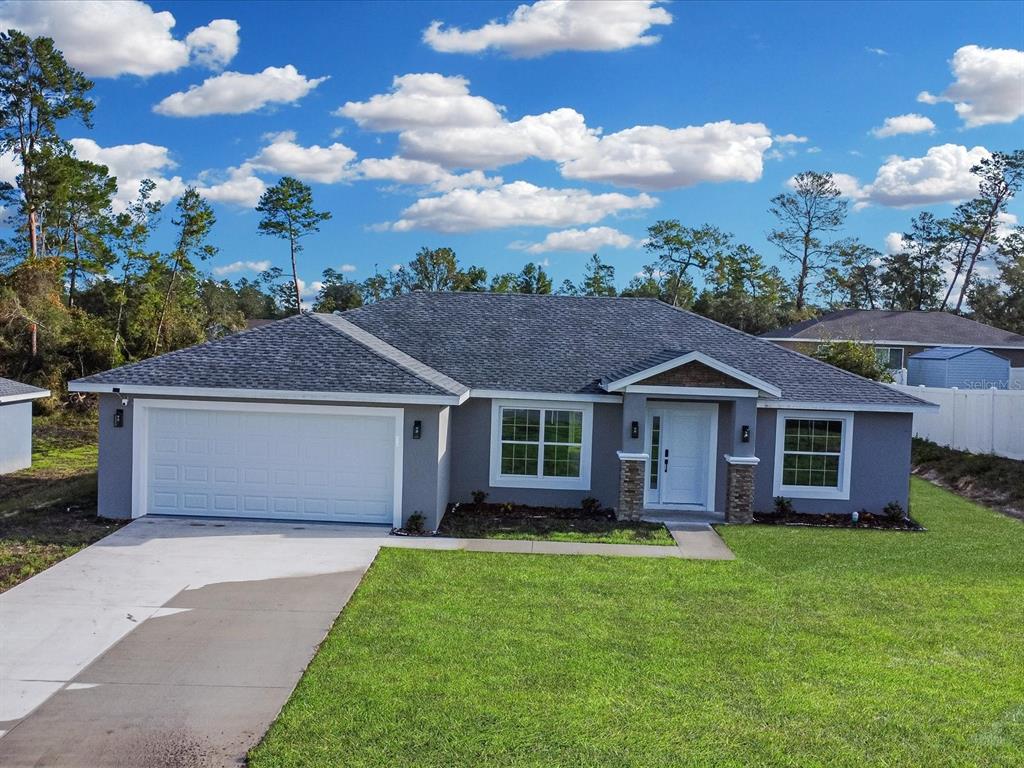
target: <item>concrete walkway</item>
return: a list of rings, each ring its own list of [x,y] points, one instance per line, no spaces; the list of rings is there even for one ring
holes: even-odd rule
[[[319,645],[381,546],[469,551],[724,559],[733,555],[712,529],[672,531],[680,547],[439,538],[392,537],[380,526],[142,518],[0,596],[0,766],[236,766],[278,714]]]

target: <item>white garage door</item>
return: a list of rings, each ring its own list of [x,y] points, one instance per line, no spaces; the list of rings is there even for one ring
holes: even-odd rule
[[[190,407],[168,407],[164,404],[136,402],[136,418],[140,423],[144,465],[138,469],[145,477],[144,487],[136,489],[145,506],[143,513],[283,519],[392,523],[396,496],[396,450],[399,433],[395,409],[262,406],[239,405],[244,411],[209,403]]]

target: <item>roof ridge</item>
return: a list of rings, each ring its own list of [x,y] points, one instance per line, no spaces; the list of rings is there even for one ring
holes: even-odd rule
[[[310,317],[362,346],[379,357],[415,376],[426,383],[453,395],[459,396],[469,391],[469,387],[409,355],[401,350],[339,315],[319,313],[311,313]]]

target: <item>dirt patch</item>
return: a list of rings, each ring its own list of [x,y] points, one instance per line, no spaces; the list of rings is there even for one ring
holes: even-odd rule
[[[976,454],[950,449],[925,440],[915,439],[913,445],[913,473],[924,479],[972,501],[994,509],[1017,519],[1024,520],[1024,462],[987,454]]]

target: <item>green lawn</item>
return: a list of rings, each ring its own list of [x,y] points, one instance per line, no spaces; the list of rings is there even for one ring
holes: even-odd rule
[[[33,463],[30,469],[0,477],[0,593],[72,554],[116,529],[121,523],[97,519],[96,514],[96,476],[97,456],[95,412],[83,414],[61,411],[52,415],[34,418]]]
[[[912,512],[930,531],[917,533],[750,526],[722,529],[738,560],[729,562],[384,550],[342,614],[278,720],[251,756],[251,766],[545,766],[1020,766],[1024,755],[1024,525],[914,479]]]

